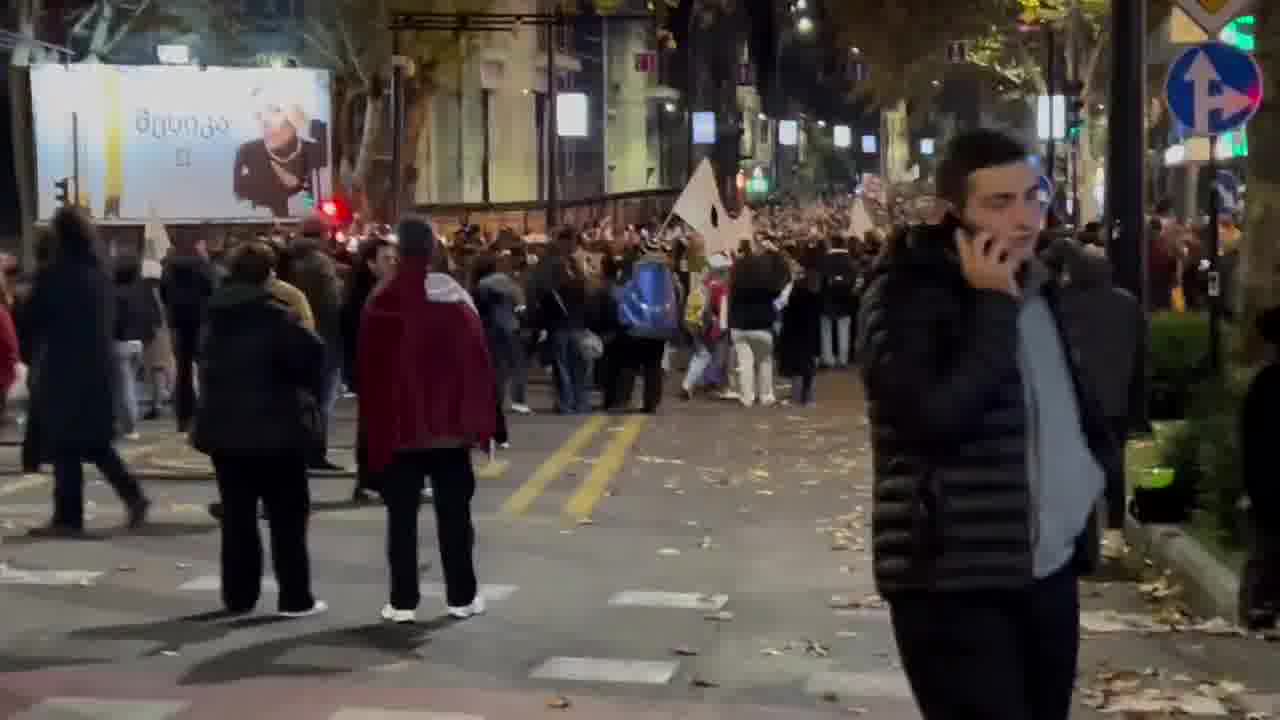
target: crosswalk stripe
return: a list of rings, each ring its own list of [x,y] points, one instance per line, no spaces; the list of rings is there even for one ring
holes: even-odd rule
[[[604,426],[607,420],[606,416],[596,415],[589,419],[554,453],[539,466],[528,480],[509,497],[502,507],[501,512],[505,515],[514,517],[524,514],[552,482],[559,477]]]
[[[330,717],[330,720],[485,720],[481,716],[459,713],[410,710],[392,710],[377,708],[342,708]]]
[[[578,520],[588,518],[605,493],[609,484],[620,470],[625,462],[627,454],[638,438],[648,421],[648,415],[637,415],[627,419],[621,431],[613,437],[593,466],[588,476],[565,505],[565,513]]]
[[[81,719],[104,720],[169,720],[188,708],[190,702],[173,700],[129,700],[65,697],[57,697],[46,699],[17,715],[11,720],[60,720]]]
[[[667,684],[674,676],[679,666],[679,662],[627,659],[557,656],[548,659],[531,672],[530,678],[545,680],[658,685]]]

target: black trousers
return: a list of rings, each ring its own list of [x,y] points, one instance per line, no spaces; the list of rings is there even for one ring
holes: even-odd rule
[[[644,412],[655,412],[660,405],[663,393],[664,372],[661,365],[666,344],[664,340],[623,336],[617,340],[614,358],[610,361],[611,377],[607,379],[613,389],[614,406],[606,409],[629,409],[637,375],[643,376],[643,406]]]
[[[1109,486],[1105,490],[1108,516],[1107,521],[1108,528],[1119,529],[1123,528],[1126,498],[1125,497],[1127,482],[1119,486],[1113,488]],[[1122,453],[1126,447],[1131,423],[1127,417],[1107,418],[1113,439]]]
[[[924,720],[1067,720],[1070,714],[1079,643],[1079,599],[1075,569],[1070,565],[1022,590],[965,592],[904,593],[890,599],[893,627],[904,668]]]
[[[28,414],[23,437],[21,451],[21,459],[23,472],[38,472],[46,460],[41,433],[43,429],[34,405],[31,405]]]
[[[79,529],[84,528],[84,481],[82,464],[87,461],[95,465],[108,483],[127,506],[134,507],[145,500],[138,482],[129,472],[118,452],[111,445],[97,450],[82,453],[60,453],[54,457],[54,501],[53,524]]]
[[[496,428],[494,441],[499,444],[507,443],[509,440],[508,426],[504,408],[504,404],[501,398],[501,394],[499,394],[499,398],[496,409]]]
[[[469,447],[407,451],[398,453],[381,490],[388,517],[387,532],[387,554],[390,573],[390,603],[397,610],[415,610],[420,602],[420,577],[418,555],[418,516],[425,479],[430,477],[437,528],[437,538],[446,588],[446,600],[450,607],[468,606],[474,599],[478,588],[473,559],[475,536],[471,515],[471,502],[477,486]]]
[[[1274,623],[1276,618],[1280,616],[1280,531],[1275,526],[1275,517],[1264,517],[1253,508],[1249,518],[1249,549],[1241,577],[1239,603],[1242,620],[1248,623],[1252,614],[1265,624]]]
[[[194,382],[194,369],[199,340],[199,324],[175,324],[173,331],[173,339],[176,368],[174,395],[175,414],[180,433],[187,430],[195,413],[196,397]]]
[[[263,570],[263,549],[259,532],[259,501],[264,506],[270,535],[272,562],[279,587],[278,610],[287,612],[307,610],[314,606],[307,543],[307,532],[310,504],[305,454],[299,452],[274,454],[215,454],[212,458],[223,511],[221,522],[221,563],[222,597],[225,608],[233,612],[248,612],[255,607],[260,596]]]

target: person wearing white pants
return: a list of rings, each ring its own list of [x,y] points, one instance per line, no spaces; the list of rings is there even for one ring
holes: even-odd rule
[[[740,330],[734,329],[731,334],[737,358],[740,398],[743,405],[749,407],[755,404],[758,398],[761,405],[770,406],[776,404],[774,389],[774,334],[767,330]]]

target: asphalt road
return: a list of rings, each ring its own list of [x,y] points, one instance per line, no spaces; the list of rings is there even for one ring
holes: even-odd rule
[[[16,448],[0,445],[0,521],[4,534],[0,555],[0,717],[154,720],[238,717],[313,720],[520,720],[550,716],[598,719],[917,718],[897,660],[886,611],[873,595],[866,535],[870,519],[869,454],[862,398],[851,375],[828,374],[820,378],[818,409],[744,408],[726,402],[669,400],[657,416],[513,417],[513,447],[492,463],[477,453],[481,479],[474,506],[478,530],[478,567],[491,612],[464,622],[444,620],[432,513],[422,513],[424,603],[416,626],[385,626],[377,618],[386,595],[382,508],[349,504],[352,477],[340,474],[313,477],[314,514],[310,538],[316,593],[332,607],[326,615],[284,622],[272,616],[274,599],[265,595],[258,616],[231,620],[205,615],[217,609],[218,528],[203,507],[215,497],[209,466],[162,422],[147,424],[142,440],[122,447],[156,504],[152,525],[136,535],[114,531],[123,514],[108,488],[96,480],[90,490],[90,524],[105,531],[97,541],[30,541],[24,530],[48,518],[48,478],[16,475]],[[1131,695],[1135,688],[1191,689],[1212,682],[1231,706],[1240,692],[1280,693],[1280,647],[1253,639],[1207,633],[1090,632],[1083,642],[1080,718],[1102,717],[1084,704],[1100,681]],[[1148,602],[1128,574],[1084,586],[1089,610],[1148,613]],[[333,437],[335,461],[351,466],[351,409],[346,402]]]

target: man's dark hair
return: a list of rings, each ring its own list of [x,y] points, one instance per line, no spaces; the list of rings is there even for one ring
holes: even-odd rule
[[[958,210],[964,209],[967,200],[970,176],[977,171],[1024,161],[1030,156],[1027,149],[1019,140],[1008,134],[998,130],[982,129],[963,133],[955,137],[949,144],[937,171],[936,184],[938,196],[951,203]]]
[[[275,253],[268,243],[257,241],[252,241],[241,244],[231,251],[229,261],[229,278],[234,282],[253,285],[265,285],[269,279],[276,262]]]

